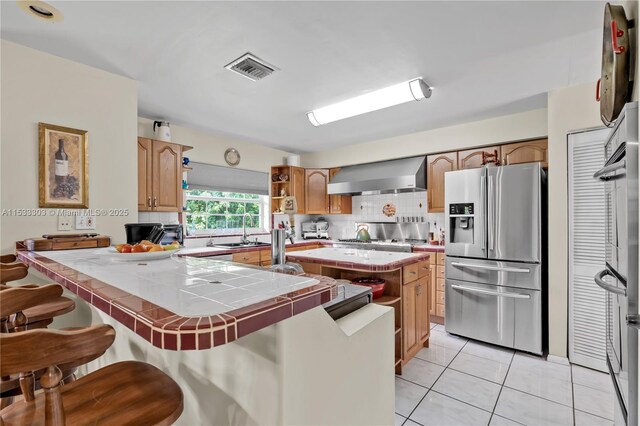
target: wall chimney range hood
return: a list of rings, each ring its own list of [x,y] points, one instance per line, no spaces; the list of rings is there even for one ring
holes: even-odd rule
[[[426,157],[423,156],[350,166],[341,168],[328,185],[328,194],[371,194],[394,193],[422,191],[426,191],[426,172],[425,167]]]

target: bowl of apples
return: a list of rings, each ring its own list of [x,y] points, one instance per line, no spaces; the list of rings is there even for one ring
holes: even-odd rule
[[[132,244],[119,244],[109,248],[109,253],[115,259],[126,261],[139,261],[154,260],[168,258],[179,251],[181,247],[177,241],[167,245],[155,244],[148,240],[144,240],[139,243],[131,245]]]

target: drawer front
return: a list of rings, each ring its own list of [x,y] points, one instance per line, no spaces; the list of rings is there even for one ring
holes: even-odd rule
[[[415,263],[405,266],[403,269],[403,284],[407,284],[416,280],[419,278],[419,263]]]
[[[243,263],[260,264],[260,251],[252,251],[248,252],[232,253],[232,262]]]
[[[436,277],[438,279],[444,279],[445,277],[445,266],[443,265],[439,265],[437,266]]]
[[[541,289],[541,268],[540,264],[532,264],[463,258],[458,258],[450,256],[446,258],[446,280],[450,279],[492,285],[496,285],[538,290]]]
[[[418,278],[422,278],[429,275],[430,273],[430,268],[431,268],[428,260],[426,260],[418,263]]]
[[[436,291],[436,303],[439,304],[445,304],[445,295],[444,291]]]
[[[436,265],[437,261],[437,255],[435,252],[431,252],[430,254],[429,252],[429,263],[432,265]]]
[[[445,286],[445,279],[441,278],[438,278],[436,281],[436,291],[440,291],[444,292]]]
[[[446,328],[448,332],[496,344],[539,354],[542,352],[542,322],[541,291],[535,290],[471,283],[447,279],[445,285],[445,304],[447,315]]]
[[[437,255],[437,264],[440,265],[444,265],[445,263],[445,254],[440,252],[438,252]]]
[[[436,304],[435,315],[440,317],[444,317],[445,308],[443,304]]]

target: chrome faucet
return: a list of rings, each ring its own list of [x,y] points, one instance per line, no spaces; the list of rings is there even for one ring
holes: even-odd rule
[[[246,218],[248,217],[252,226],[254,226],[252,216],[248,213],[244,213],[243,217],[243,234],[241,239],[241,243],[243,244],[247,244],[251,243],[247,236],[246,227]]]

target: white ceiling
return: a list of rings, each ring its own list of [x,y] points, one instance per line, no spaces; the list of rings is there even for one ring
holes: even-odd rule
[[[139,115],[250,140],[289,151],[308,152],[544,107],[548,90],[589,82],[598,79],[603,1],[425,2],[192,2],[50,1],[66,17],[62,23],[51,24],[27,15],[14,1],[0,3],[2,38],[139,80]],[[421,75],[435,89],[431,99],[406,104],[315,128],[306,119],[306,111],[400,82]],[[282,70],[261,81],[253,82],[222,68],[248,50]]]

